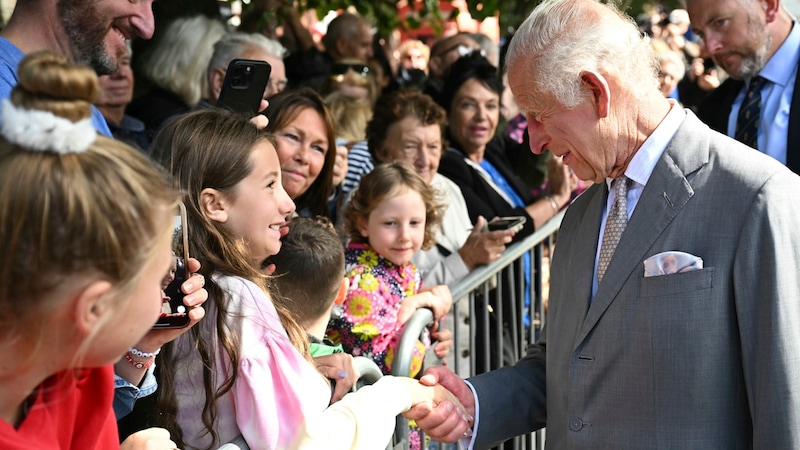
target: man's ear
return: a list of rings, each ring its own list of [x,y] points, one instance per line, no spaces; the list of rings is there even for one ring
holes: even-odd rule
[[[339,56],[347,54],[346,53],[348,48],[348,44],[347,40],[343,38],[340,38],[335,41],[335,49]]]
[[[200,194],[200,207],[203,213],[211,220],[221,223],[227,222],[228,216],[228,205],[227,200],[221,192],[212,188],[204,188]]]
[[[219,98],[223,85],[225,76],[226,74],[226,70],[222,68],[216,68],[212,70],[209,76],[209,85],[213,95],[213,100],[216,102]]]
[[[781,2],[777,0],[760,0],[760,6],[764,9],[765,13],[766,23],[768,24],[774,22],[780,13],[781,9]]]
[[[109,302],[109,295],[114,287],[110,282],[103,280],[99,280],[91,283],[76,293],[74,298],[73,319],[77,328],[82,336],[89,336],[102,319],[112,308]]]
[[[610,101],[610,90],[606,79],[601,74],[590,71],[585,71],[581,73],[581,79],[585,86],[590,90],[591,98],[599,117],[604,118],[609,115]]]
[[[385,162],[389,161],[389,153],[384,146],[379,146],[375,151],[375,158],[376,162]]]

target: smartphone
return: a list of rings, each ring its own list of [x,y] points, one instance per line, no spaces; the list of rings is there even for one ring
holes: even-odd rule
[[[186,263],[189,257],[188,231],[186,209],[184,203],[179,203],[174,217],[172,239],[172,265],[162,281],[162,310],[158,320],[153,328],[182,328],[189,324],[188,310],[183,301],[185,295],[181,289],[183,282],[187,280],[190,275]]]
[[[716,65],[712,58],[705,58],[703,59],[704,69],[704,73],[708,74],[709,73],[716,68]]]
[[[515,232],[521,230],[527,219],[523,216],[508,216],[506,217],[501,217],[488,223],[487,227],[489,231],[504,230],[511,230]]]
[[[265,61],[241,59],[234,59],[228,66],[218,101],[217,106],[226,108],[253,116],[257,115],[271,72],[271,66]]]

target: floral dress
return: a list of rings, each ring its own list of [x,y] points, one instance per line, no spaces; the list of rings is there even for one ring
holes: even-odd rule
[[[390,374],[396,350],[405,325],[397,323],[397,315],[402,301],[409,296],[417,294],[422,284],[421,275],[414,264],[398,266],[380,256],[369,246],[358,243],[350,243],[345,251],[346,275],[350,283],[340,316],[331,320],[328,326],[327,335],[336,344],[341,343],[345,351],[353,355],[370,357],[381,369],[383,373]],[[410,373],[405,375],[414,377],[421,371],[424,353],[430,345],[430,340],[426,332],[414,350]]]

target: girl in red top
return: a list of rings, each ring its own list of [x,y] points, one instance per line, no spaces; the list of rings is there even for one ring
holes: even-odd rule
[[[114,393],[113,364],[151,329],[161,310],[161,282],[171,263],[170,234],[178,194],[146,158],[127,145],[96,134],[91,122],[91,102],[98,91],[96,74],[90,69],[69,65],[63,57],[47,53],[33,53],[24,58],[19,67],[19,83],[0,110],[0,286],[0,449],[107,449],[120,448],[115,418],[111,406]],[[151,440],[152,448],[173,448],[166,430],[152,430],[137,441]]]

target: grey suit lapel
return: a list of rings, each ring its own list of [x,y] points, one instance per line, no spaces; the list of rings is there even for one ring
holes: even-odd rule
[[[690,113],[662,155],[645,187],[601,283],[592,301],[575,343],[575,349],[583,341],[619,293],[625,283],[633,277],[634,281],[643,274],[643,262],[646,257],[653,256],[647,253],[661,234],[695,193],[686,177],[704,165],[708,160],[708,128],[699,121],[693,114]]]

